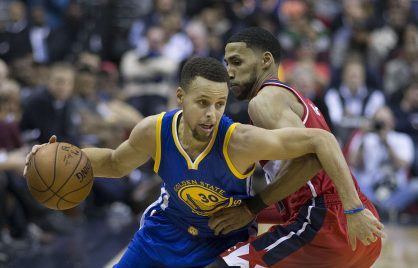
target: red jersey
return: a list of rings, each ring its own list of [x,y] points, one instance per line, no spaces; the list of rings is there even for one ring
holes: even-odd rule
[[[314,197],[326,194],[337,194],[337,191],[329,176],[322,170],[315,175],[307,184],[294,193],[290,195],[275,206],[280,213],[280,217],[279,221],[286,222],[294,217],[298,212],[300,207],[310,201]],[[273,86],[277,87],[277,90],[287,90],[293,93],[304,107],[304,112],[301,119],[306,128],[318,128],[326,130],[330,132],[330,129],[320,111],[311,100],[305,97],[300,92],[274,79],[265,81],[258,92],[260,92],[265,86]],[[267,181],[270,182],[272,178],[274,178],[280,166],[280,161],[259,161],[265,172]],[[354,177],[353,176],[354,183],[359,195],[364,196],[360,193],[358,185]],[[262,218],[259,222],[263,222]]]

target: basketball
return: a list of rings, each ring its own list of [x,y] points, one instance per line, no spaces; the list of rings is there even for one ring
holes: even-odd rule
[[[33,197],[41,204],[51,209],[58,210],[65,210],[77,206],[87,197],[91,190],[93,183],[93,172],[91,164],[86,155],[77,147],[68,143],[56,142],[44,146],[37,151],[30,159],[27,168],[26,178],[29,189]]]

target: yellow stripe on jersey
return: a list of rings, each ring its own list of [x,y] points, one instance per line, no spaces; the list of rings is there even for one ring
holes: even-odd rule
[[[194,162],[191,159],[180,143],[177,132],[177,124],[178,116],[183,112],[180,110],[174,115],[172,123],[172,133],[173,139],[178,150],[185,159],[187,163],[188,167],[188,169],[192,169],[197,170],[200,162],[209,154],[213,146],[216,139],[218,128],[218,124],[214,129],[211,139],[209,143],[202,153],[201,152],[197,158],[196,158]]]
[[[154,163],[154,168],[153,168],[155,173],[158,173],[161,160],[161,134],[162,120],[165,113],[166,112],[163,112],[158,115],[156,125],[156,153]]]
[[[224,142],[223,147],[223,153],[226,160],[228,166],[231,171],[237,178],[241,179],[245,179],[251,175],[255,170],[256,166],[255,163],[253,167],[247,174],[243,174],[239,172],[233,164],[229,157],[227,148],[228,148],[229,141],[232,135],[232,134],[236,127],[239,123],[235,123],[231,125],[230,126],[226,133]]]

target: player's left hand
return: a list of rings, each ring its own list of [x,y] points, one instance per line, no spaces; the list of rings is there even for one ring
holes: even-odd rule
[[[350,214],[346,215],[347,221],[347,230],[349,241],[353,251],[356,249],[356,242],[358,238],[366,247],[372,243],[377,241],[379,237],[384,239],[385,235],[383,231],[384,225],[374,216],[370,210],[365,209],[362,211],[354,214]]]
[[[223,209],[213,214],[209,220],[209,226],[215,233],[215,235],[224,234],[224,235],[230,233],[230,232],[241,228],[249,224],[256,217],[245,207],[244,203],[240,205],[235,207],[231,207]]]

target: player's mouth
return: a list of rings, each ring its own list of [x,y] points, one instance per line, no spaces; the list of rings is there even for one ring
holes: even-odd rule
[[[214,124],[199,124],[199,127],[205,132],[210,133],[212,132],[214,128]]]

